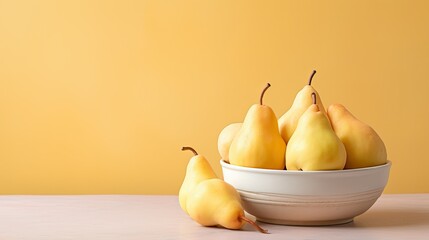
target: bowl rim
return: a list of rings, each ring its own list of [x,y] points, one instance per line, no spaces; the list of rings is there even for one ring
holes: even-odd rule
[[[345,174],[354,172],[358,172],[370,170],[375,170],[381,168],[390,167],[393,163],[389,160],[384,164],[379,165],[375,166],[360,168],[349,169],[335,170],[322,170],[318,171],[314,170],[309,171],[289,170],[266,169],[259,168],[255,168],[239,166],[228,163],[221,159],[220,162],[222,168],[227,168],[235,170],[242,171],[258,173],[283,174],[294,174],[298,175],[307,174],[333,174],[331,173]]]

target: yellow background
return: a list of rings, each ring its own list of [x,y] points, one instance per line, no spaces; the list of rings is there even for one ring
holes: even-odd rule
[[[429,105],[429,4],[425,1],[232,1],[226,0],[198,1],[11,1],[0,0],[0,194],[88,194],[111,193],[144,194],[176,194],[184,177],[186,165],[192,153],[179,151],[182,145],[190,145],[207,157],[217,173],[221,174],[217,149],[217,137],[222,128],[232,122],[242,121],[250,105],[257,102],[261,90],[268,81],[273,85],[265,94],[265,103],[271,106],[278,117],[288,109],[297,91],[303,87],[313,69],[318,69],[313,85],[319,92],[326,106],[335,102],[343,103],[359,118],[374,127],[384,140],[393,165],[386,193],[429,192],[428,155]]]

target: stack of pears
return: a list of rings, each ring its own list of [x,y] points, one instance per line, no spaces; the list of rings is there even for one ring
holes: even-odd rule
[[[377,133],[371,127],[357,119],[341,104],[331,104],[326,112],[318,93],[311,84],[315,71],[313,71],[307,84],[298,92],[290,109],[278,120],[273,110],[268,106],[263,104],[263,97],[266,91],[272,85],[268,83],[260,95],[259,103],[251,106],[242,123],[233,123],[225,127],[218,136],[218,149],[222,159],[230,164],[254,168],[309,171],[336,170],[367,167],[384,164],[388,161],[385,145]],[[245,217],[239,193],[230,185],[217,177],[207,160],[190,147],[183,147],[182,150],[191,150],[194,154],[188,164],[185,178],[179,192],[179,203],[184,212],[197,222],[204,226],[222,226],[229,229],[241,229],[245,223],[249,223],[262,233],[268,233],[254,222]]]
[[[289,110],[277,120],[273,110],[268,106],[264,105],[262,100],[265,91],[270,87],[269,83],[262,91],[259,104],[254,104],[248,111],[242,123],[234,123],[227,126],[221,131],[218,140],[218,149],[222,159],[230,164],[247,167],[270,169],[280,169],[309,171],[330,170],[336,170],[367,167],[385,164],[387,160],[386,148],[380,136],[369,126],[356,118],[341,104],[331,104],[326,112],[319,94],[311,84],[316,71],[313,71],[306,85],[298,92]]]
[[[262,233],[268,233],[263,229],[250,219],[246,218],[244,212],[239,194],[234,187],[217,177],[210,165],[204,156],[199,155],[192,147],[183,147],[182,150],[190,150],[195,154],[190,160],[187,167],[185,178],[179,192],[179,203],[184,212],[188,214],[195,221],[204,226],[222,226],[229,229],[241,229],[245,223],[249,223]]]

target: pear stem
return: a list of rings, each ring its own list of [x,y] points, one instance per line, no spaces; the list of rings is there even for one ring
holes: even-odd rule
[[[268,231],[262,228],[257,224],[253,221],[249,219],[244,216],[240,216],[239,218],[244,221],[250,224],[257,230],[262,233],[267,234],[268,232]]]
[[[316,93],[314,92],[310,95],[312,96],[313,104],[317,104],[316,100],[317,98],[316,97]]]
[[[198,154],[195,149],[194,149],[191,147],[182,147],[181,151],[182,149],[182,151],[189,150],[193,152],[195,156],[198,155]]]
[[[315,76],[316,70],[313,70],[313,71],[309,79],[308,84],[309,85],[311,85],[314,74]]]
[[[320,111],[319,106],[318,106],[316,101],[317,97],[316,99],[316,93],[314,92],[310,95],[312,96],[313,104],[316,105],[317,111]]]
[[[271,86],[270,83],[267,83],[267,85],[263,90],[260,96],[260,105],[263,105],[263,100],[262,102],[264,94],[267,89]]]

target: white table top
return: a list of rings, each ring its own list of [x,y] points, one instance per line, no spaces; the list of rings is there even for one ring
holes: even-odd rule
[[[123,195],[88,195],[66,196],[0,196],[0,239],[15,240],[60,239],[119,239],[123,240],[136,239],[220,239],[224,240],[233,239],[330,239],[429,239],[429,194],[404,194],[400,195],[383,195],[369,211],[355,218],[354,222],[342,225],[323,227],[298,227],[275,225],[259,223],[263,228],[269,230],[270,234],[262,234],[247,226],[242,230],[230,230],[213,227],[203,227],[192,221],[179,207],[177,196]]]

